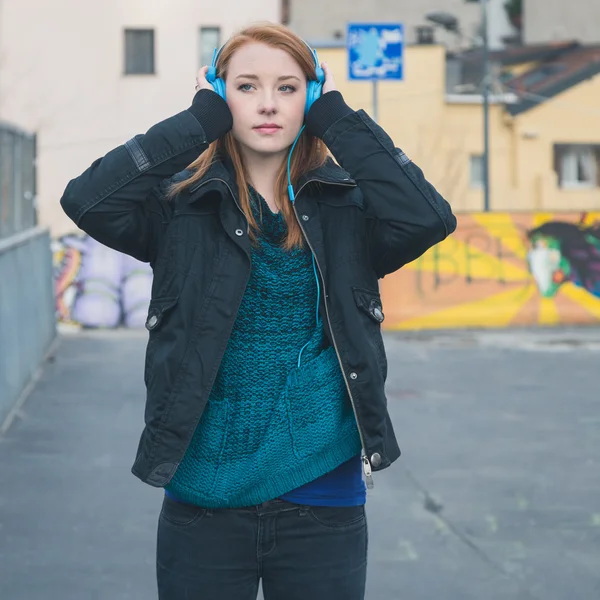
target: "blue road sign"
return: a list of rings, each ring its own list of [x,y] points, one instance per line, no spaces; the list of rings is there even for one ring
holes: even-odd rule
[[[349,80],[403,80],[403,63],[404,29],[402,24],[389,23],[385,24],[348,24],[347,35],[347,43],[349,71]]]

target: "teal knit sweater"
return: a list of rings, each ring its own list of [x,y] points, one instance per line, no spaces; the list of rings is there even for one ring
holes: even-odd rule
[[[261,227],[258,245],[253,248],[251,276],[223,359],[205,410],[186,453],[173,478],[166,487],[167,491],[183,501],[209,508],[238,507],[259,504],[295,489],[331,471],[360,452],[361,444],[354,416],[334,348],[330,346],[323,351],[323,325],[315,326],[317,291],[310,249],[283,250],[280,245],[285,233],[285,222],[281,214],[273,214],[264,200],[251,188],[253,208]],[[297,365],[300,349],[308,342],[302,354],[300,369]]]

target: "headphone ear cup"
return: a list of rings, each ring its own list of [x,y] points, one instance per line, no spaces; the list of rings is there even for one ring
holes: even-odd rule
[[[206,77],[207,81],[212,84],[215,80],[217,78],[217,74],[215,66],[209,66],[207,70]]]
[[[307,88],[307,99],[305,109],[305,115],[308,113],[312,105],[322,94],[322,89],[325,78],[324,70],[320,67],[315,52],[312,52],[315,57],[316,69],[315,67],[317,81],[309,81]]]
[[[214,89],[217,94],[223,98],[223,100],[226,100],[226,87],[225,82],[224,80],[220,78],[216,78],[214,82],[212,84]]]
[[[322,84],[324,83],[325,79],[325,73],[323,69],[319,66],[317,66],[316,69],[316,73],[317,81]]]
[[[215,92],[225,100],[226,100],[226,92],[225,83],[222,79],[217,77],[216,74],[217,72],[215,66],[210,66],[207,71],[206,77],[207,81],[211,84]]]
[[[322,88],[323,84],[319,81],[310,81],[307,86],[307,90],[305,110],[305,115],[308,113],[313,103],[320,98],[322,92]]]

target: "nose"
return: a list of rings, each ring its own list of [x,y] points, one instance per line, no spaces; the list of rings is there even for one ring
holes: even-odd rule
[[[259,107],[259,114],[273,114],[277,112],[277,107],[275,95],[272,92],[265,90],[261,96]]]

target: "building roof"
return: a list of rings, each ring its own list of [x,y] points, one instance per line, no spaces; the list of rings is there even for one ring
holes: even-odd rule
[[[519,97],[520,101],[507,107],[508,111],[514,115],[524,112],[538,105],[568,89],[588,79],[600,74],[600,46],[578,46],[567,49],[545,60],[535,68],[505,82],[505,86]]]
[[[575,41],[560,41],[548,43],[509,47],[502,50],[491,52],[490,56],[493,61],[504,66],[510,66],[535,61],[541,61],[550,60],[566,51],[579,47],[579,44]]]
[[[573,41],[513,47],[490,53],[490,61],[497,67],[506,67],[533,62],[538,63],[535,67],[517,76],[501,81],[505,91],[516,94],[518,100],[506,107],[511,114],[516,115],[526,111],[550,99],[564,91],[600,73],[600,45],[585,46]],[[483,79],[483,52],[480,48],[458,54],[450,55],[448,60],[455,64],[451,69],[453,85],[457,85],[457,63],[460,71],[458,78],[462,86],[480,86]]]
[[[490,51],[489,55],[490,61],[499,66],[509,66],[552,59],[569,50],[580,47],[576,41],[563,41],[550,43],[511,47],[496,51]],[[483,78],[483,47],[477,47],[461,51],[448,53],[448,58],[462,64],[464,73],[468,78],[479,79]],[[462,83],[469,83],[468,79]]]

